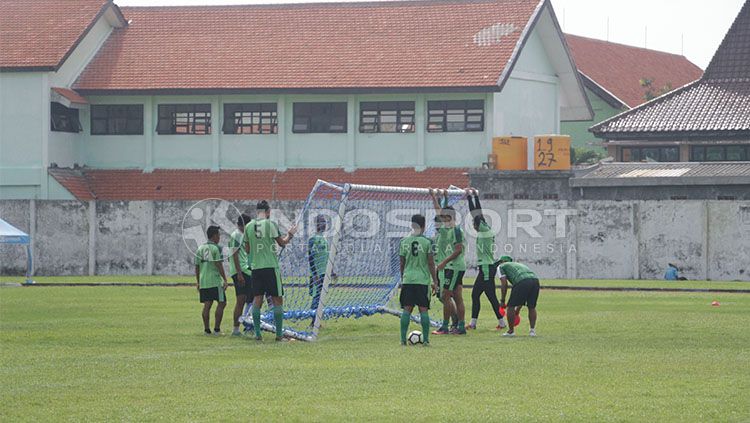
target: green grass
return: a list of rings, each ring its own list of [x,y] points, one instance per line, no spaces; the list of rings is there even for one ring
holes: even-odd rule
[[[516,339],[502,339],[491,329],[494,320],[485,299],[479,329],[465,337],[433,337],[431,348],[398,346],[398,318],[386,316],[328,322],[318,343],[275,344],[267,334],[264,343],[228,337],[203,337],[196,294],[192,288],[126,287],[54,287],[0,288],[0,421],[92,421],[117,420],[140,421],[361,421],[489,421],[750,421],[750,294],[732,294],[580,292],[545,291],[540,296],[538,338],[528,339],[526,314]],[[711,300],[721,301],[721,307],[710,307]]]

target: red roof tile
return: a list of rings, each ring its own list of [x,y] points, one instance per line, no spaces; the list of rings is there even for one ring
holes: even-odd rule
[[[358,3],[318,3],[275,5],[146,7],[122,8],[124,15],[132,21],[127,27],[116,29],[73,87],[82,90],[275,89],[315,89],[457,87],[491,88],[497,86],[501,73],[509,61],[523,31],[544,0],[425,0]]]
[[[96,18],[110,2],[110,0],[1,0],[0,5],[0,68],[57,68],[84,34]]]
[[[88,104],[88,101],[77,93],[76,91],[70,89],[57,87],[52,87],[53,91],[64,97],[72,103],[81,104]]]
[[[651,79],[653,90],[659,90],[668,84],[675,89],[701,78],[702,70],[683,56],[568,34],[566,34],[566,40],[579,71],[612,94],[631,108],[646,102],[645,93],[646,89],[640,85],[641,79]]]
[[[431,168],[421,172],[408,168],[394,169],[361,169],[350,173],[340,169],[296,169],[279,172],[272,170],[225,170],[218,172],[203,170],[158,170],[148,173],[138,170],[104,170],[84,169],[80,171],[67,169],[49,169],[50,174],[79,199],[84,200],[95,198],[99,200],[197,200],[207,198],[220,198],[230,200],[265,199],[278,200],[304,200],[318,179],[334,182],[411,187],[447,187],[451,184],[462,187],[467,186],[469,181],[465,169]]]

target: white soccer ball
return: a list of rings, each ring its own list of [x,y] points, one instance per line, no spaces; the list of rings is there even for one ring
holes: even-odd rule
[[[407,340],[408,344],[411,345],[423,344],[423,339],[422,332],[418,331],[413,331],[408,335]]]

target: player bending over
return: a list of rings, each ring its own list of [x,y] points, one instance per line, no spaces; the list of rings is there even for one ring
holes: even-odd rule
[[[418,214],[411,217],[412,234],[401,240],[399,252],[401,281],[400,303],[403,309],[400,325],[401,344],[406,346],[406,338],[411,316],[414,306],[419,308],[424,344],[425,346],[429,345],[430,318],[428,313],[431,295],[429,291],[431,283],[433,294],[438,288],[438,283],[433,256],[433,242],[423,234],[425,227],[425,217]]]
[[[437,266],[437,272],[444,271],[444,278],[442,290],[443,306],[443,322],[440,328],[432,333],[441,335],[450,333],[461,335],[466,334],[465,323],[465,308],[462,295],[463,283],[463,277],[466,269],[464,260],[465,242],[463,231],[455,223],[455,210],[449,206],[443,208],[444,224],[448,230],[444,232],[447,238],[446,242],[448,255]],[[448,325],[451,314],[451,300],[455,301],[455,309],[458,316],[458,326],[456,330],[448,331]]]
[[[218,302],[215,313],[214,335],[221,335],[220,326],[226,304],[225,290],[228,286],[226,276],[223,267],[223,260],[220,247],[218,245],[220,234],[218,226],[210,226],[207,231],[208,242],[200,246],[196,251],[194,261],[195,265],[196,287],[199,292],[200,301],[203,305],[202,316],[206,335],[211,335],[210,324],[210,312],[214,301]]]
[[[232,336],[241,336],[239,319],[242,315],[245,304],[251,301],[252,296],[251,281],[251,272],[248,265],[247,254],[243,247],[243,234],[245,226],[252,219],[243,213],[237,220],[237,229],[230,234],[230,239],[228,244],[231,254],[229,261],[229,274],[233,281],[236,295],[236,302],[233,314],[233,327]]]
[[[528,308],[528,315],[530,326],[530,331],[529,336],[536,337],[535,328],[537,317],[536,307],[540,289],[539,281],[535,273],[526,266],[520,263],[513,262],[512,258],[508,256],[502,256],[499,261],[499,268],[501,275],[501,303],[504,308],[506,304],[505,302],[508,284],[509,282],[512,286],[511,295],[507,305],[507,314],[508,322],[514,322],[516,315],[525,304]],[[511,323],[507,332],[503,336],[515,337],[514,325]]]
[[[319,303],[329,255],[329,246],[328,242],[324,236],[324,233],[327,227],[325,217],[319,214],[316,218],[316,232],[308,241],[308,261],[310,274],[309,283],[309,290],[312,301],[311,310],[317,310]],[[315,316],[313,316],[311,325],[315,324]]]
[[[497,268],[495,264],[494,251],[494,235],[483,214],[477,190],[471,188],[466,190],[469,208],[473,221],[473,226],[477,234],[476,243],[478,274],[472,290],[472,320],[466,329],[475,329],[481,306],[481,297],[484,292],[489,301],[498,320],[497,331],[505,328],[506,324],[499,310],[499,303],[496,294],[495,276]]]
[[[446,227],[445,223],[446,219],[442,212],[443,208],[448,207],[448,201],[447,190],[444,190],[441,197],[439,190],[430,189],[429,191],[433,201],[433,206],[435,210],[435,217],[436,233],[433,245],[434,249],[434,259],[436,263],[440,263],[450,254],[451,246],[448,241],[450,228]],[[451,318],[451,329],[453,332],[457,331],[458,325],[458,318],[455,301],[451,298],[448,304]],[[435,294],[441,303],[443,303],[443,298],[441,288],[445,281],[444,270],[439,270],[437,274],[439,284],[438,289]],[[432,333],[440,334],[439,330]]]
[[[285,236],[280,235],[277,223],[270,220],[271,210],[267,201],[263,200],[257,204],[257,217],[246,225],[244,232],[244,248],[251,258],[253,303],[252,316],[256,340],[262,340],[260,313],[264,295],[271,295],[274,307],[273,308],[274,321],[276,329],[276,341],[283,341],[283,289],[275,245],[283,247],[290,242],[297,229],[296,225],[293,225]]]

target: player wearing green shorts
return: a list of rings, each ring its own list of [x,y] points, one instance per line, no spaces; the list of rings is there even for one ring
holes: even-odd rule
[[[419,307],[424,346],[429,345],[430,318],[428,313],[431,295],[429,291],[431,283],[433,293],[438,289],[438,283],[433,256],[433,241],[423,235],[426,220],[424,216],[418,214],[411,217],[412,234],[401,240],[399,251],[401,282],[400,303],[403,309],[400,326],[401,344],[406,346],[406,339],[412,311],[415,306]]]
[[[228,286],[223,267],[223,257],[219,246],[220,234],[218,226],[210,226],[207,231],[208,242],[200,246],[197,250],[194,258],[196,282],[196,288],[199,293],[199,300],[203,304],[202,317],[204,325],[204,330],[207,335],[211,335],[210,324],[210,312],[214,301],[218,302],[215,316],[214,335],[221,335],[220,327],[226,302],[225,291]]]
[[[230,236],[228,246],[231,255],[229,259],[229,274],[233,281],[236,295],[236,303],[233,315],[233,329],[232,336],[240,336],[241,334],[239,327],[240,323],[239,320],[242,315],[245,304],[251,301],[252,296],[251,287],[251,272],[248,263],[247,254],[243,247],[244,226],[251,220],[249,216],[242,214],[237,221],[237,229]]]
[[[252,272],[252,288],[253,300],[252,315],[256,340],[262,340],[261,329],[260,312],[264,295],[271,295],[273,304],[273,312],[276,329],[276,341],[283,341],[283,291],[276,246],[283,247],[289,243],[297,230],[296,225],[292,226],[286,235],[281,236],[276,222],[270,220],[271,211],[268,202],[264,200],[257,204],[257,217],[246,225],[244,232],[244,248],[251,258],[250,265]]]
[[[444,309],[443,324],[434,334],[445,334],[449,333],[461,335],[466,334],[465,323],[465,308],[462,295],[463,285],[463,278],[466,268],[464,257],[465,245],[465,239],[462,229],[455,224],[455,210],[449,206],[443,208],[442,213],[445,219],[444,226],[449,230],[445,231],[448,255],[437,266],[437,272],[444,271],[444,281],[442,281],[442,294]],[[458,326],[456,330],[448,331],[448,325],[452,311],[450,306],[451,300],[455,301],[456,313],[458,317]]]
[[[440,190],[436,190],[430,189],[430,194],[432,198],[436,215],[435,217],[436,233],[433,246],[435,250],[434,255],[434,259],[435,263],[440,263],[450,254],[449,250],[452,248],[448,242],[450,228],[445,226],[446,219],[441,210],[449,205],[448,201],[447,190],[443,190],[441,197]],[[455,302],[452,297],[449,303],[451,322],[451,330],[455,332],[458,326],[458,319]],[[445,279],[444,275],[445,271],[436,271],[438,279],[438,289],[435,294],[442,304],[443,300],[441,289]],[[434,331],[433,334],[443,334],[439,331]]]
[[[505,302],[508,284],[509,282],[512,286],[512,290],[510,298],[507,305],[507,314],[509,331],[502,336],[515,336],[514,327],[513,323],[516,315],[525,304],[528,308],[528,315],[530,326],[530,336],[536,336],[535,327],[537,316],[536,307],[540,289],[540,285],[537,275],[524,264],[514,262],[512,257],[504,256],[499,259],[499,267],[501,282],[501,303],[504,308],[506,304]]]

